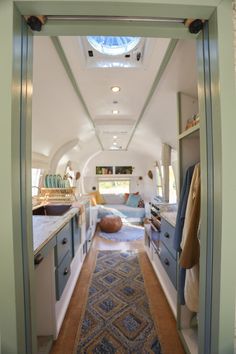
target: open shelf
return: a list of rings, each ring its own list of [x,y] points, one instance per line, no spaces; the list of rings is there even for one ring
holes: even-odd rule
[[[180,134],[179,135],[178,137],[179,139],[180,140],[192,134],[200,129],[200,124],[198,124],[188,129]]]
[[[194,120],[194,116],[197,116],[199,110],[198,103],[198,98],[179,92],[178,95],[178,108],[179,113],[178,122],[179,133],[178,138],[178,149],[179,171],[179,186],[178,190],[181,191],[186,173],[189,167],[194,165],[200,162],[200,121],[193,122],[197,124],[185,130],[187,124]],[[187,305],[178,305],[178,312],[177,323],[181,339],[187,354],[198,354],[198,330],[197,325],[193,328],[192,321],[194,313],[188,309]],[[179,281],[177,285],[178,296],[180,296],[181,285]],[[178,280],[179,278],[179,266],[178,268]],[[180,304],[180,299],[178,299],[178,304]]]

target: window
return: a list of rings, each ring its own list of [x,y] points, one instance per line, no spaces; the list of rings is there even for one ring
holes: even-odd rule
[[[121,55],[127,53],[136,47],[140,40],[140,37],[122,37],[116,36],[118,37],[110,36],[88,36],[87,38],[92,47],[102,54],[111,55]]]
[[[177,196],[176,185],[174,173],[173,168],[172,166],[169,166],[169,203],[176,203],[177,201]]]
[[[157,191],[157,196],[162,198],[163,196],[163,192],[162,179],[162,175],[161,170],[157,165],[156,170],[156,172],[157,186],[156,185]]]
[[[130,180],[101,180],[98,182],[99,188],[99,192],[103,194],[118,194],[129,193],[130,191]]]
[[[32,196],[34,196],[38,195],[38,188],[40,184],[40,179],[42,175],[42,171],[41,169],[33,168],[32,169]]]

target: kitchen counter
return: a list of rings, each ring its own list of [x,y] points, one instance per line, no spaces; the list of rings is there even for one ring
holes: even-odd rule
[[[167,212],[162,212],[161,215],[161,217],[165,219],[168,223],[174,227],[175,227],[176,223],[177,211],[165,211]]]
[[[79,207],[73,207],[63,215],[61,216],[51,216],[37,215],[33,215],[33,243],[34,255],[36,255],[63,227],[73,216],[79,212]]]
[[[33,227],[33,250],[35,255],[58,233],[71,218],[79,212],[81,212],[84,206],[84,203],[90,199],[86,196],[81,196],[77,201],[71,202],[67,201],[49,202],[39,202],[32,204],[32,211],[44,205],[51,204],[71,204],[72,206],[64,215],[58,216],[33,215],[32,221]]]

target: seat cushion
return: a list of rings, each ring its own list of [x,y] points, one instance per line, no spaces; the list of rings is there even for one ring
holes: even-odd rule
[[[125,203],[124,194],[103,194],[103,198],[104,198],[106,204],[123,204]]]
[[[141,218],[141,219],[145,217],[145,208],[135,208],[128,206],[125,204],[114,204],[110,205],[106,205],[106,209],[107,209],[113,212],[122,217],[127,218]]]

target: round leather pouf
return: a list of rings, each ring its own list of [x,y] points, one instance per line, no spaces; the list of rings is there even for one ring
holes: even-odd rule
[[[119,216],[109,215],[104,217],[103,217],[100,222],[100,227],[102,232],[103,231],[108,233],[112,233],[116,232],[120,230],[122,226],[122,221],[120,217]]]

